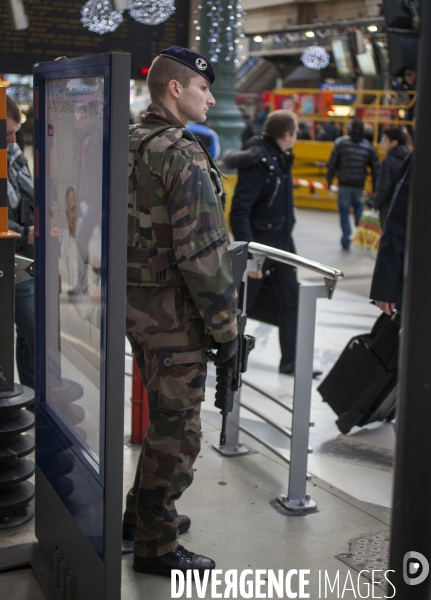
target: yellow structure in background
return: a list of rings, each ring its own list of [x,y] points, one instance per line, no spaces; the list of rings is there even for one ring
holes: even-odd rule
[[[416,91],[370,90],[355,90],[337,89],[328,90],[299,88],[295,89],[283,88],[265,94],[263,104],[269,104],[271,111],[278,109],[290,109],[298,116],[299,121],[308,124],[313,139],[318,129],[328,122],[342,127],[344,136],[348,131],[348,125],[356,118],[360,118],[369,130],[380,159],[383,158],[379,148],[381,129],[388,126],[411,126],[413,121],[406,121],[405,117],[416,103]],[[292,172],[294,179],[301,179],[326,185],[327,164],[331,154],[334,142],[311,140],[297,140],[294,149],[295,160]],[[294,205],[299,207],[328,210],[337,210],[337,194],[325,189],[317,189],[312,186],[294,186]],[[236,183],[236,175],[228,175],[224,182],[227,194],[226,213],[229,216],[231,203]],[[371,177],[367,177],[365,190],[372,191]],[[335,179],[334,184],[338,183]]]

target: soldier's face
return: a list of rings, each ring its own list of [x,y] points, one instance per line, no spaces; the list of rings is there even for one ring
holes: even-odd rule
[[[198,123],[202,123],[206,120],[208,111],[210,107],[215,105],[215,100],[210,91],[209,83],[202,75],[198,75],[190,80],[188,87],[181,86],[177,100],[177,108],[183,117],[181,120],[185,124],[189,121],[193,121]]]

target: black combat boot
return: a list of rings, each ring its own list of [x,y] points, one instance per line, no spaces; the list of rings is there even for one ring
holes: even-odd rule
[[[189,570],[198,570],[201,578],[203,577],[206,570],[210,571],[215,568],[215,562],[211,559],[186,550],[183,546],[180,545],[172,551],[164,555],[154,558],[142,558],[135,555],[133,567],[136,572],[148,574],[158,574],[170,577],[172,569],[179,570],[185,573]]]
[[[131,540],[133,541],[137,532],[137,525],[129,523],[123,520],[123,540]],[[179,525],[178,529],[180,534],[183,534],[187,532],[191,525],[191,521],[188,516],[183,515],[179,515]]]

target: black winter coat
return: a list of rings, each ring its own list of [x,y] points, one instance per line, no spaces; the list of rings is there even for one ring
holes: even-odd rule
[[[293,206],[293,190],[291,170],[293,155],[288,151],[284,153],[272,137],[258,135],[249,139],[243,147],[243,151],[226,153],[223,158],[229,168],[238,168],[238,181],[232,203],[232,209],[230,215],[230,223],[235,239],[239,241],[253,241],[275,247],[287,251],[296,252],[291,235],[295,222]]]
[[[379,169],[379,164],[376,151],[373,145],[360,134],[353,133],[348,136],[344,136],[336,140],[333,149],[328,166],[327,177],[328,185],[331,185],[336,172],[338,173],[338,177],[339,185],[348,187],[363,188],[367,173],[367,166],[371,169],[373,181],[373,188],[375,187]]]
[[[401,308],[403,285],[403,277],[406,243],[408,204],[410,189],[411,159],[413,154],[409,154],[400,170],[398,183],[392,199],[380,242],[373,275],[370,295],[372,299],[391,303],[395,302],[397,309]]]
[[[373,207],[379,210],[381,221],[383,225],[386,220],[392,197],[399,179],[400,170],[403,162],[410,152],[407,146],[403,145],[391,149],[381,163],[379,176],[377,181],[375,193],[372,201]]]

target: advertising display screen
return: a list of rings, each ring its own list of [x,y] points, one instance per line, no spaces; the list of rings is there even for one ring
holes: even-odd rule
[[[389,58],[388,41],[386,36],[380,36],[375,38],[375,41],[377,52],[379,59],[380,68],[383,73],[389,73]]]
[[[45,163],[45,229],[50,235],[50,251],[45,257],[45,288],[48,318],[46,324],[46,363],[47,367],[46,404],[88,454],[97,469],[99,463],[101,372],[101,292],[104,285],[102,269],[102,181],[104,122],[104,76],[49,80],[45,87],[45,156],[50,158]]]
[[[356,57],[361,75],[366,76],[377,76],[377,69],[375,55],[371,39],[369,38],[364,38],[365,53],[361,54],[357,54]]]
[[[352,77],[355,75],[353,63],[348,41],[347,39],[335,39],[331,40],[332,54],[333,52],[334,59],[338,73],[342,77]]]
[[[37,436],[35,473],[36,489],[35,534],[46,558],[53,565],[58,555],[63,557],[76,581],[76,595],[83,600],[119,600],[121,596],[121,543],[123,450],[124,440],[124,339],[125,319],[128,141],[130,98],[130,54],[107,53],[95,56],[63,59],[37,64],[34,69],[34,170],[35,192],[36,427]]]

